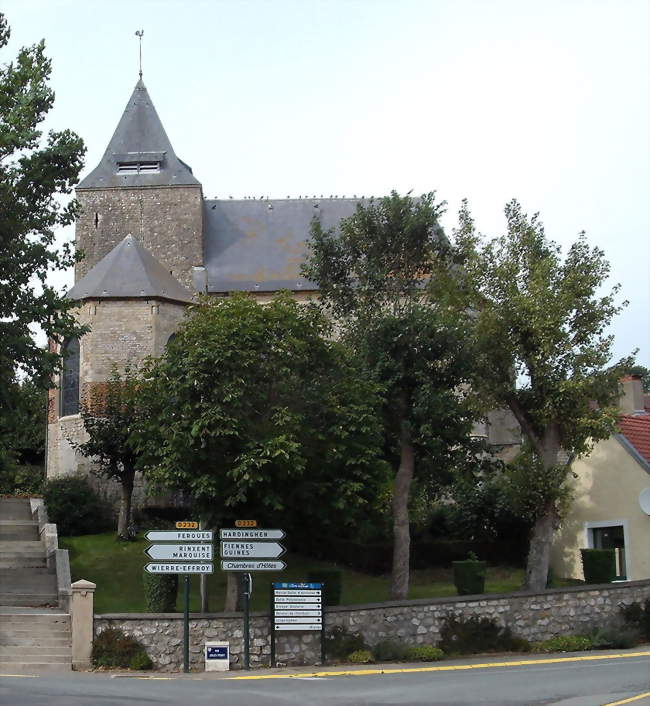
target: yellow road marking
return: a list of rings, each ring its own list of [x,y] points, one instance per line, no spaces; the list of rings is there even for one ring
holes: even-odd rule
[[[650,692],[646,692],[641,694],[622,700],[602,705],[605,706],[620,706],[623,704],[627,704],[636,701],[645,697],[650,697]]]
[[[347,670],[335,671],[325,671],[309,673],[277,674],[228,677],[228,679],[244,680],[261,679],[272,679],[341,676],[364,676],[368,675],[448,671],[461,671],[465,670],[545,664],[550,664],[613,659],[620,659],[636,657],[650,656],[650,651],[646,652],[640,652],[604,655],[592,655],[576,657],[569,657],[485,663],[461,665],[451,665],[427,667]]]
[[[0,674],[0,677],[6,677],[25,678],[38,678],[38,675],[24,674]]]

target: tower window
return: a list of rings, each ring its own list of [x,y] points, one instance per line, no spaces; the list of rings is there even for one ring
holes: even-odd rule
[[[141,162],[118,162],[117,174],[129,175],[147,173],[160,173],[160,162],[153,161]]]
[[[63,343],[62,352],[64,356],[63,367],[61,374],[60,395],[60,411],[61,417],[79,413],[79,380],[80,358],[80,347],[78,338],[69,338]]]

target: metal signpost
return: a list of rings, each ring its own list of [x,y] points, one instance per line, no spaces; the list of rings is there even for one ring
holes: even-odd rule
[[[165,560],[147,563],[144,570],[153,574],[182,574],[184,579],[184,672],[189,672],[189,592],[190,574],[206,575],[213,572],[213,549],[212,545],[213,537],[213,531],[198,530],[198,522],[190,521],[176,522],[177,531],[162,531],[150,530],[145,533],[145,538],[150,541],[157,542],[168,542],[168,544],[152,544],[144,551],[150,559]]]
[[[256,520],[236,520],[234,528],[221,528],[220,533],[220,541],[221,569],[227,571],[242,572],[244,608],[244,669],[250,669],[250,598],[252,594],[252,580],[251,571],[276,571],[286,569],[286,563],[276,560],[285,553],[286,548],[274,540],[284,539],[286,535],[283,530],[257,528]]]
[[[271,666],[276,667],[276,631],[321,631],[321,662],[325,662],[325,651],[324,634],[325,626],[323,604],[325,583],[309,583],[298,582],[294,583],[271,583]]]

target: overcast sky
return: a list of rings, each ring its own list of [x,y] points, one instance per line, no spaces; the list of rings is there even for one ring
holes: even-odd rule
[[[7,62],[20,46],[45,38],[53,69],[56,104],[48,126],[73,128],[88,146],[86,174],[99,161],[136,82],[138,71],[137,29],[143,29],[143,78],[178,156],[191,165],[208,197],[347,195],[383,195],[393,189],[418,193],[434,190],[449,203],[443,226],[452,229],[462,197],[468,197],[480,231],[496,236],[504,229],[503,205],[515,196],[529,213],[540,211],[548,236],[567,247],[584,228],[591,243],[602,248],[612,265],[612,283],[622,283],[621,298],[631,302],[613,326],[616,357],[640,348],[638,361],[650,367],[650,246],[649,49],[650,3],[646,0],[249,0],[3,0],[2,7],[12,27],[12,41],[0,58]],[[64,289],[72,282],[70,275],[56,280]]]

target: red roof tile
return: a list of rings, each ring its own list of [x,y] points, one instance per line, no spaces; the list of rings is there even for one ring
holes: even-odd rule
[[[620,428],[621,432],[625,437],[634,447],[644,459],[650,463],[650,414],[641,414],[637,415],[625,415],[620,418]]]

